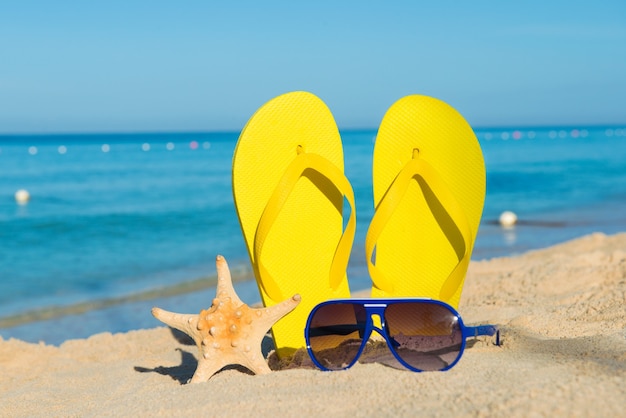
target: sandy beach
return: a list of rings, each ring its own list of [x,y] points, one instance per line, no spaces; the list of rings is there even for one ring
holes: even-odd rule
[[[301,416],[600,416],[623,416],[626,403],[626,233],[610,236],[595,234],[526,254],[471,263],[459,310],[466,324],[492,323],[501,326],[503,345],[495,346],[490,338],[470,341],[463,357],[454,368],[446,372],[415,373],[375,363],[357,364],[348,371],[324,372],[311,368],[305,354],[289,362],[278,362],[270,352],[269,360],[273,373],[255,376],[235,367],[225,369],[205,383],[195,385],[185,384],[196,368],[196,347],[166,327],[115,334],[98,334],[87,339],[66,341],[60,347],[0,339],[0,414],[7,417],[58,416]]]

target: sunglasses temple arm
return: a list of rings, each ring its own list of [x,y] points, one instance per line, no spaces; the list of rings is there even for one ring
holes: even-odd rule
[[[495,345],[500,346],[500,335],[499,330],[496,326],[492,325],[480,325],[478,326],[470,326],[466,327],[466,338],[473,337],[483,336],[488,335],[486,336],[491,336],[495,335]]]

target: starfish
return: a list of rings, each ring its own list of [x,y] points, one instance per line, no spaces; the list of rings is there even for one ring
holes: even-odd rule
[[[178,314],[155,307],[152,310],[152,315],[162,322],[189,335],[195,341],[200,353],[197,369],[189,383],[198,383],[205,382],[224,367],[230,365],[242,365],[256,374],[264,374],[272,372],[261,351],[261,343],[266,333],[277,321],[290,312],[299,304],[301,298],[298,294],[274,306],[256,309],[250,307],[242,302],[233,288],[231,275],[225,257],[218,255],[216,259],[218,279],[215,299],[213,299],[211,307],[206,310],[201,310],[200,314]]]

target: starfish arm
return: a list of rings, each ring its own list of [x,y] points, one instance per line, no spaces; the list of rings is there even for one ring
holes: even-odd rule
[[[253,310],[256,312],[258,326],[254,329],[259,335],[263,336],[276,322],[289,313],[300,303],[301,299],[300,294],[296,294],[292,297],[272,306]]]
[[[175,313],[155,307],[152,310],[153,316],[162,322],[169,326],[185,333],[191,337],[196,341],[199,336],[201,338],[197,328],[198,320],[198,314],[181,314]]]
[[[227,263],[224,257],[219,254],[216,258],[217,278],[218,276],[216,291],[216,297],[220,299],[225,298],[230,298],[234,304],[238,306],[243,304],[243,303],[235,292],[232,282],[232,277]]]
[[[270,307],[267,307],[263,309],[265,312],[264,316],[267,321],[271,323],[270,326],[283,317],[292,311],[299,304],[301,300],[301,296],[299,294],[295,294],[294,296],[279,303]]]
[[[219,371],[229,363],[222,361],[218,358],[214,358],[209,359],[201,358],[198,362],[197,368],[192,378],[188,383],[200,383],[208,381],[213,375]]]
[[[244,355],[240,362],[244,366],[253,372],[258,375],[263,374],[267,374],[272,372],[263,356],[261,349],[260,350],[260,343],[258,348],[254,348],[249,352]]]

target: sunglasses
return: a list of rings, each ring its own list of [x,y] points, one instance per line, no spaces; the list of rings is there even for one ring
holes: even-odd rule
[[[385,352],[391,351],[396,360],[411,371],[442,371],[450,369],[459,361],[465,348],[467,338],[485,335],[491,336],[496,335],[495,345],[500,345],[498,328],[493,325],[465,326],[458,312],[448,304],[433,299],[402,298],[400,299],[340,299],[326,301],[313,308],[306,323],[305,336],[308,353],[316,366],[323,370],[340,370],[350,368],[364,353],[371,357],[375,357],[382,347]],[[373,331],[377,332],[385,341],[369,339]]]

